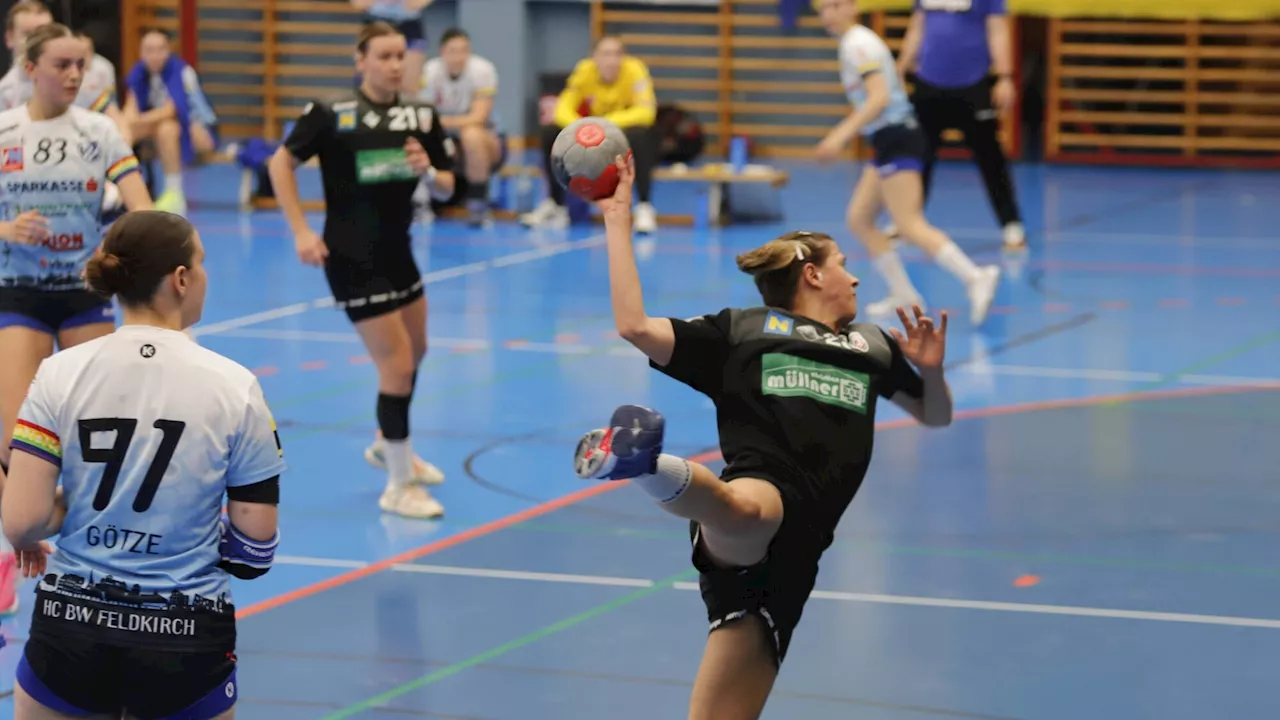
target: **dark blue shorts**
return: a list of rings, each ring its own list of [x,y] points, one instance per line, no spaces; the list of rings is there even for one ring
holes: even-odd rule
[[[922,172],[927,148],[926,137],[918,124],[913,121],[908,124],[889,125],[873,133],[869,139],[873,152],[873,163],[879,175],[883,178],[902,171]]]
[[[27,643],[16,672],[16,681],[28,695],[47,708],[66,715],[117,714],[124,710],[140,720],[211,720],[234,706],[238,695],[235,655],[231,652],[197,652],[145,650],[107,645],[78,639],[56,637],[32,637]]]
[[[115,322],[115,311],[112,303],[87,290],[47,291],[24,288],[0,287],[0,329],[11,327],[24,327],[55,336],[61,331],[92,324]]]

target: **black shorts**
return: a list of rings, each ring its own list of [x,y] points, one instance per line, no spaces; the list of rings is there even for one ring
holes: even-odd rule
[[[398,257],[374,259],[345,256],[332,251],[325,264],[325,272],[336,306],[345,311],[351,322],[356,323],[393,312],[416,301],[425,294],[424,282],[406,242],[406,251]]]
[[[114,323],[115,315],[112,303],[100,296],[87,290],[47,291],[15,287],[0,287],[0,329],[16,326],[26,327],[55,336],[60,331],[82,326],[101,323]]]
[[[927,149],[927,140],[917,122],[913,119],[909,123],[892,125],[882,128],[871,135],[870,142],[874,156],[873,163],[881,177],[887,177],[897,172],[909,170],[922,173]]]
[[[34,637],[28,640],[17,670],[17,683],[41,705],[67,715],[118,714],[124,710],[139,720],[160,720],[181,714],[182,720],[210,720],[234,706],[238,692],[235,675],[236,659],[234,652],[147,650],[105,645],[78,638]]]
[[[376,17],[367,14],[362,17],[362,24],[368,25],[374,22],[386,22],[395,27],[398,32],[405,36],[408,50],[427,53],[429,46],[423,25],[422,17],[410,20],[394,21]]]
[[[784,519],[763,560],[747,568],[720,567],[713,563],[700,541],[699,524],[690,522],[690,536],[693,547],[692,562],[700,574],[699,585],[712,632],[724,625],[753,614],[762,619],[774,652],[774,660],[780,666],[786,656],[794,630],[798,625],[809,596],[815,585],[819,561],[826,547],[819,538],[801,526],[794,507],[788,507],[784,494]]]

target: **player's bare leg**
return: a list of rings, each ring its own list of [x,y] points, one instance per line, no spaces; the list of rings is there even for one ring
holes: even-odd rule
[[[392,312],[358,322],[355,326],[377,368],[379,376],[379,393],[377,405],[378,422],[383,438],[383,456],[388,476],[388,483],[379,503],[384,511],[417,518],[437,517],[443,514],[443,508],[422,485],[414,482],[414,455],[409,436],[409,411],[416,368],[413,343],[399,313]]]
[[[948,235],[928,222],[923,213],[923,192],[920,174],[913,170],[902,170],[880,180],[884,202],[901,236],[926,252],[943,268],[965,285],[971,308],[971,323],[978,325],[985,321],[999,281],[1000,269],[998,265],[979,267],[956,245]]]
[[[725,483],[703,465],[661,452],[665,421],[660,413],[640,406],[624,405],[615,411],[607,428],[590,431],[580,440],[575,456],[575,471],[582,478],[613,480],[629,479],[656,500],[661,508],[674,515],[697,522],[701,527],[701,541],[712,558],[727,567],[752,565],[762,560],[783,518],[782,498],[774,485],[759,479],[741,478]]]
[[[13,690],[15,720],[118,720],[118,716],[109,714],[85,715],[69,715],[58,712],[45,706],[33,698],[20,684],[15,682]]]
[[[885,205],[878,171],[869,167],[864,170],[846,211],[846,220],[851,231],[867,250],[874,265],[889,289],[889,296],[882,300],[870,303],[864,309],[865,314],[872,317],[889,315],[898,307],[925,306],[923,298],[910,279],[903,264],[890,239],[876,224],[879,213]]]
[[[689,720],[757,720],[764,708],[778,673],[764,620],[757,615],[749,614],[740,620],[723,625],[708,635],[702,660],[693,687],[688,716]]]
[[[410,395],[416,390],[417,371],[425,357],[427,350],[426,320],[427,316],[427,301],[425,296],[395,312],[400,319],[408,335],[413,359],[413,377],[410,387]],[[411,482],[426,485],[438,485],[444,482],[445,476],[437,467],[414,454]],[[365,460],[378,469],[386,470],[386,443],[380,429],[373,443],[365,451]]]

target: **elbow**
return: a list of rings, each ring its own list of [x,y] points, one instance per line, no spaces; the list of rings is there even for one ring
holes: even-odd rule
[[[648,333],[647,323],[643,318],[640,322],[624,323],[620,322],[616,324],[616,330],[621,338],[634,345],[644,340]]]

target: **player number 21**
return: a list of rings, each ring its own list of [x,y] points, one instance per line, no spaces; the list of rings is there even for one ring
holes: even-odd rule
[[[109,504],[138,424],[137,419],[115,418],[79,420],[79,437],[83,462],[89,463],[106,464],[92,504],[95,511],[105,510]],[[163,436],[159,446],[147,470],[132,506],[134,512],[146,512],[151,505],[185,428],[185,422],[160,419],[154,422],[153,427],[161,432]],[[115,441],[110,448],[100,449],[92,447],[91,440],[94,432],[116,432]]]

